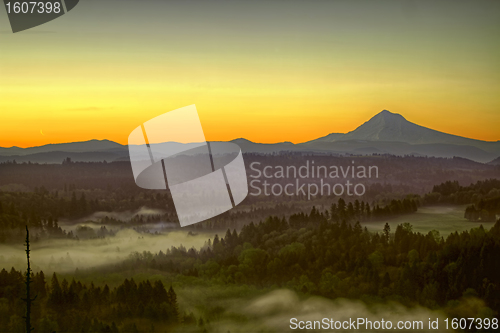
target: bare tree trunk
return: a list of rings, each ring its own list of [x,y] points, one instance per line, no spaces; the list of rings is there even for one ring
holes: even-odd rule
[[[30,258],[30,254],[29,231],[27,225],[26,227],[26,250],[25,250],[27,257],[27,261],[26,282],[25,280],[26,288],[26,298],[22,300],[26,302],[26,314],[25,318],[26,328],[26,332],[29,333],[35,329],[31,327],[31,306],[32,302],[36,299],[36,295],[34,298],[31,298],[30,290],[31,278]]]

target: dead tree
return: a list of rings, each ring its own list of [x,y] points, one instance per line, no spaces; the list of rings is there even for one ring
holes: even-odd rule
[[[29,333],[35,329],[31,325],[31,308],[32,302],[38,297],[31,298],[30,290],[31,278],[30,258],[30,254],[29,231],[27,225],[26,227],[26,250],[25,250],[27,257],[27,264],[26,279],[25,283],[26,287],[26,298],[22,300],[26,302],[26,316],[22,318],[26,319],[25,320],[26,332]]]

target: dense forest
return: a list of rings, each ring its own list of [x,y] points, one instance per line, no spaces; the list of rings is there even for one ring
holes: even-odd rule
[[[478,220],[486,222],[495,222],[496,216],[500,214],[500,195],[495,197],[486,199],[481,199],[477,204],[471,205],[466,208],[464,217],[471,221],[478,221]]]
[[[432,192],[425,195],[422,201],[426,204],[453,204],[457,205],[470,204],[465,210],[464,217],[471,221],[495,222],[496,216],[500,214],[500,180],[496,179],[486,179],[467,186],[461,186],[458,181],[447,181],[441,184],[434,186]]]
[[[150,191],[141,192],[138,196],[124,196],[117,192],[78,190],[73,183],[62,190],[50,192],[43,187],[34,189],[34,192],[0,192],[0,242],[19,242],[23,237],[24,226],[27,225],[34,230],[35,239],[44,238],[79,237],[79,235],[65,232],[58,224],[61,219],[72,220],[82,219],[96,212],[114,212],[139,210],[143,207],[157,209],[161,213],[150,215],[136,215],[127,220],[122,220],[107,216],[95,222],[116,226],[116,228],[135,227],[139,228],[143,224],[163,221],[178,222],[175,210],[168,192]],[[335,211],[335,204],[330,208],[331,202],[339,199],[328,197],[313,201],[320,204],[317,209],[324,210],[328,208],[334,220],[344,220],[348,222],[381,220],[395,216],[415,212],[420,205],[442,205],[473,204],[465,210],[465,218],[473,221],[494,222],[500,211],[500,181],[495,179],[487,179],[463,187],[456,181],[449,181],[434,186],[432,192],[425,194],[422,199],[417,195],[400,195],[401,199],[391,199],[384,196],[373,202],[349,198],[340,198],[339,203],[345,206],[345,213],[338,215]],[[227,212],[209,220],[189,227],[193,229],[223,229],[230,227],[239,229],[244,225],[264,219],[268,216],[273,215],[288,217],[309,210],[312,202],[267,203],[263,205],[243,203],[236,209]],[[95,236],[110,236],[112,232],[103,228]],[[383,193],[384,186],[377,183],[371,186]],[[81,234],[87,231],[82,229]]]
[[[423,205],[469,205],[464,212],[468,220],[483,222],[495,221],[499,212],[500,181],[491,178],[498,174],[498,168],[460,159],[379,156],[347,158],[315,155],[314,159],[318,165],[351,163],[352,158],[360,158],[355,163],[378,166],[382,177],[368,182],[366,195],[362,197],[319,196],[310,201],[299,197],[249,197],[235,209],[186,229],[191,232],[211,230],[220,234],[206,241],[202,248],[168,247],[158,252],[133,252],[128,258],[100,267],[53,274],[47,279],[41,270],[33,274],[32,294],[37,296],[32,309],[32,322],[38,332],[146,332],[166,331],[217,332],[210,323],[221,318],[226,310],[220,306],[197,312],[178,303],[179,295],[186,292],[186,285],[202,285],[215,288],[247,287],[256,290],[289,289],[303,296],[316,295],[331,299],[342,298],[361,300],[367,304],[382,304],[393,301],[411,308],[419,305],[431,309],[440,309],[450,316],[492,318],[500,314],[500,271],[497,266],[500,255],[500,220],[487,231],[478,223],[477,228],[443,237],[435,230],[423,233],[414,232],[411,224],[403,223],[391,230],[389,219],[414,213]],[[4,163],[0,165],[0,243],[23,244],[25,225],[30,228],[33,244],[44,245],[56,239],[85,243],[84,238],[101,238],[104,242],[116,232],[104,226],[112,226],[114,230],[129,228],[149,232],[146,225],[164,221],[177,222],[175,210],[167,191],[149,191],[138,188],[132,180],[129,163],[76,163],[68,161],[61,165],[48,165]],[[24,326],[24,273],[5,266],[0,273],[0,331],[22,331]],[[252,160],[275,165],[293,160],[297,165],[313,157],[301,154],[298,162],[294,153],[266,156],[251,154]],[[94,221],[103,225],[95,230],[84,226],[71,231],[62,230],[61,223],[78,223],[92,218],[97,211],[111,213]],[[379,232],[370,232],[359,223],[386,224]],[[101,275],[113,276],[116,283],[108,284],[94,278]],[[112,217],[113,212],[131,211],[127,218]],[[140,215],[145,206],[158,213]],[[465,300],[475,306],[463,307]],[[142,274],[140,278],[130,278],[135,274]],[[382,175],[392,173],[390,180]]]
[[[463,315],[492,318],[500,313],[500,271],[497,266],[500,253],[500,220],[488,232],[481,227],[460,233],[455,232],[444,239],[435,230],[425,234],[413,232],[410,224],[401,224],[392,232],[388,224],[378,233],[370,233],[358,223],[352,224],[331,217],[347,214],[347,208],[340,202],[331,207],[330,211],[320,212],[314,208],[309,214],[296,214],[286,218],[270,217],[261,223],[244,226],[240,232],[228,230],[223,237],[216,236],[201,249],[174,247],[153,254],[147,251],[132,254],[126,261],[98,269],[101,274],[136,271],[165,276],[172,281],[182,277],[206,281],[212,285],[249,285],[259,288],[288,288],[303,294],[318,295],[333,299],[339,297],[357,299],[373,304],[389,301],[396,301],[410,307],[419,304],[432,309],[442,308],[451,316]],[[56,274],[47,284],[42,271],[33,275],[33,293],[38,296],[33,311],[39,331],[118,332],[154,331],[154,327],[172,327],[176,325],[186,325],[199,331],[210,330],[211,313],[198,317],[179,308],[176,302],[176,294],[172,288],[165,288],[161,282],[124,280],[118,287],[86,285],[76,280],[60,282]],[[21,316],[24,310],[23,295],[23,273],[13,270],[0,272],[0,295],[1,329],[20,329],[23,323]],[[482,300],[474,307],[463,310],[458,301],[465,298]],[[78,277],[95,273],[81,271],[74,274]]]
[[[61,220],[83,220],[97,212],[136,212],[144,207],[161,210],[159,214],[143,216],[139,213],[127,220],[110,217],[103,222],[120,226],[126,224],[133,227],[146,223],[165,221],[179,225],[173,202],[168,191],[146,190],[140,188],[134,183],[129,162],[98,163],[74,162],[66,159],[63,164],[41,164],[8,162],[0,163],[0,242],[11,241],[16,242],[22,239],[23,225],[29,225],[39,237],[73,237],[77,235],[68,235],[58,226]],[[393,213],[382,210],[383,206],[392,211],[400,208],[390,208],[392,199],[403,200],[411,193],[425,195],[422,201],[416,196],[412,197],[416,204],[475,204],[478,212],[472,213],[472,208],[466,216],[472,220],[494,220],[493,213],[480,213],[491,204],[475,202],[478,197],[487,199],[499,193],[500,187],[496,182],[488,180],[500,172],[497,166],[486,165],[459,158],[448,159],[440,158],[381,156],[355,156],[345,157],[317,154],[281,153],[273,155],[245,154],[248,177],[256,176],[248,166],[255,161],[267,166],[288,165],[298,167],[309,161],[315,161],[316,165],[348,166],[352,163],[365,166],[374,165],[378,167],[379,178],[362,180],[367,192],[361,197],[355,198],[342,195],[344,201],[356,205],[356,199],[370,203],[366,213],[357,216],[352,220],[367,220],[380,218]],[[195,229],[213,229],[240,228],[244,225],[264,219],[268,216],[275,215],[288,217],[293,214],[309,211],[313,205],[322,210],[327,209],[338,196],[315,196],[313,201],[301,196],[249,196],[238,207],[211,219],[189,227]],[[473,180],[484,179],[473,186],[462,187],[458,184],[470,184]],[[275,183],[289,180],[271,179]],[[439,186],[434,184],[438,182],[447,181]],[[316,178],[307,181],[317,182]]]
[[[132,279],[127,279],[118,287],[111,289],[106,285],[102,287],[93,284],[87,285],[73,279],[70,284],[65,278],[60,282],[55,272],[48,283],[42,271],[32,275],[32,282],[31,292],[37,296],[32,306],[31,319],[36,332],[52,332],[56,331],[65,332],[138,332],[138,327],[134,320],[142,323],[145,319],[163,328],[168,327],[173,327],[181,323],[186,324],[196,323],[196,319],[192,313],[186,314],[181,314],[178,307],[176,294],[172,287],[166,288],[160,280],[152,283],[148,280],[137,283]],[[25,294],[24,274],[13,269],[9,272],[4,269],[0,272],[0,332],[25,332],[25,323],[22,318],[25,314],[25,304],[22,300]],[[149,332],[154,332],[154,324],[147,328]]]
[[[130,259],[116,266],[117,270],[152,268],[162,271],[208,279],[218,283],[244,283],[259,286],[282,286],[307,293],[317,294],[331,298],[342,297],[368,299],[374,301],[389,299],[397,300],[406,304],[420,304],[431,308],[445,305],[465,295],[472,295],[484,299],[492,314],[500,312],[500,271],[497,266],[500,253],[500,220],[487,232],[481,227],[458,234],[454,233],[444,239],[434,230],[425,235],[413,232],[410,224],[400,224],[393,233],[387,223],[381,233],[370,233],[358,224],[328,221],[326,214],[313,209],[310,213],[291,216],[288,220],[272,217],[261,223],[247,225],[239,232],[227,230],[225,237],[217,237],[202,250],[173,248],[164,253],[153,254],[146,252],[133,254]]]
[[[83,192],[77,200],[76,192],[62,192],[72,199],[67,200],[57,193],[50,193],[43,189],[37,189],[35,193],[27,192],[0,192],[0,243],[11,242],[18,242],[23,238],[24,226],[29,226],[32,230],[36,240],[46,238],[80,238],[90,233],[97,237],[112,236],[113,232],[108,230],[104,227],[95,232],[86,227],[79,228],[80,234],[64,231],[58,224],[59,219],[64,217],[76,219],[101,210],[112,212],[129,205],[138,209],[148,204],[151,208],[170,207],[170,209],[161,209],[166,213],[146,216],[136,216],[132,219],[127,221],[106,217],[96,222],[111,225],[117,228],[135,227],[140,230],[140,226],[146,223],[153,223],[161,221],[178,221],[172,205],[168,205],[169,199],[166,194],[158,193],[124,201],[116,201],[111,198],[101,199],[87,199]],[[408,196],[402,200],[391,200],[384,205],[380,204],[372,204],[372,208],[368,202],[356,200],[348,203],[342,198],[338,199],[339,210],[336,203],[329,208],[333,220],[360,221],[378,220],[391,217],[415,212],[419,204],[419,196]],[[256,221],[273,214],[280,214],[289,215],[302,212],[303,208],[298,205],[275,204],[269,207],[255,207],[227,212],[209,221],[189,227],[193,229],[201,228],[220,229],[229,225],[235,226],[238,220],[241,226],[247,222]]]
[[[473,203],[477,203],[483,199],[488,199],[500,197],[500,180],[492,178],[478,181],[467,186],[461,186],[457,180],[444,182],[434,186],[432,191],[424,196],[424,202],[427,204],[453,204],[460,205]]]

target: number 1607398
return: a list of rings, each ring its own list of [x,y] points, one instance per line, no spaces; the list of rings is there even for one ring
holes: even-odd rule
[[[61,2],[34,2],[7,2],[6,5],[7,11],[10,15],[10,13],[21,14],[19,13],[26,14],[31,14],[36,13],[40,14],[61,13]]]

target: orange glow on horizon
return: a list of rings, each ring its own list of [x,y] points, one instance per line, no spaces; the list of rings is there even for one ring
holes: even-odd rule
[[[295,143],[300,143],[316,139],[332,133],[346,133],[355,129],[384,108],[371,110],[334,112],[330,115],[325,114],[309,115],[305,114],[292,116],[285,120],[279,115],[272,115],[256,117],[249,113],[237,115],[224,114],[214,117],[211,112],[197,105],[206,139],[210,141],[226,141],[241,138],[260,143],[274,143],[288,141]],[[7,147],[16,146],[24,148],[52,144],[93,140],[109,140],[126,145],[129,133],[142,122],[162,113],[162,109],[155,112],[143,112],[123,117],[116,116],[112,114],[96,117],[85,116],[78,120],[70,117],[61,117],[59,121],[45,120],[41,117],[34,121],[27,121],[22,125],[3,126],[0,147]],[[428,128],[451,134],[487,141],[497,141],[499,138],[496,132],[491,133],[473,128],[465,121],[457,125],[447,124],[441,119],[437,119],[418,113],[418,110],[408,110],[414,112],[401,112],[393,108],[386,108],[393,112],[402,114],[408,120]],[[351,114],[350,118],[345,116]]]
[[[471,16],[472,3],[453,13],[441,5],[424,4],[420,15],[411,19],[403,17],[399,5],[367,3],[367,8],[348,2],[296,2],[294,15],[282,10],[281,5],[253,2],[238,4],[252,7],[254,11],[244,11],[221,4],[200,2],[196,13],[190,5],[179,2],[179,13],[170,10],[169,2],[152,2],[146,6],[141,2],[124,2],[121,13],[110,21],[100,2],[91,2],[43,27],[56,33],[38,33],[0,34],[0,147],[28,147],[48,144],[104,139],[126,144],[129,133],[142,123],[163,113],[189,105],[196,104],[207,141],[225,141],[242,138],[261,143],[291,142],[301,143],[334,133],[346,133],[353,130],[384,109],[403,115],[408,121],[443,132],[485,141],[500,141],[499,54],[497,15],[485,4],[476,7],[482,11]],[[6,14],[0,10],[0,29],[7,30]],[[221,20],[222,9],[226,14],[232,21]]]

